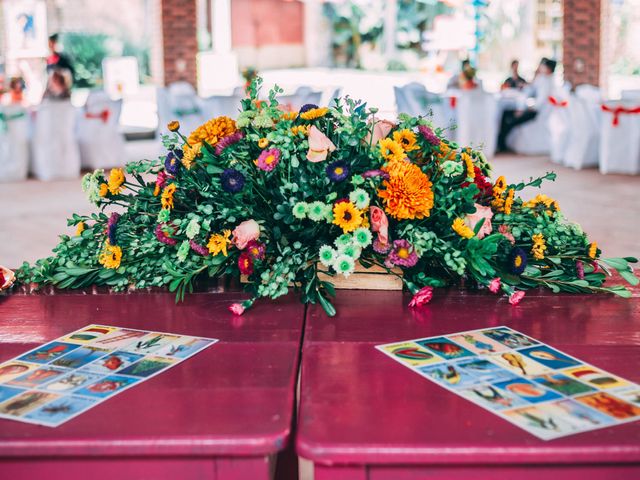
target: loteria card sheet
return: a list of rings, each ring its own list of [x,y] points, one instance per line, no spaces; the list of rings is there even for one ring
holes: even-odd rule
[[[420,375],[497,415],[543,440],[548,440],[582,432],[616,425],[640,419],[640,386],[582,361],[528,336],[507,327],[501,326],[375,346],[379,350]]]
[[[0,418],[56,427],[104,401],[165,371],[217,342],[213,339],[101,325],[89,325],[0,364]]]

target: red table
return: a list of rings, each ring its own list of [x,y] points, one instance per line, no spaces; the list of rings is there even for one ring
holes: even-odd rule
[[[0,479],[24,480],[85,478],[90,480],[167,479],[267,479],[272,475],[275,455],[286,447],[290,436],[304,308],[296,297],[290,296],[235,318],[226,310],[230,302],[240,300],[242,293],[193,294],[182,304],[175,305],[174,294],[162,294],[142,294],[90,295],[68,294],[0,297],[0,362],[90,323],[95,323],[216,338],[220,341],[177,366],[112,398],[57,428],[51,428],[0,419]]]
[[[297,448],[298,454],[314,463],[315,480],[447,479],[539,479],[551,474],[567,479],[640,478],[640,421],[545,442],[427,380],[375,349],[374,345],[500,325],[509,326],[590,363],[635,382],[640,382],[640,298],[627,300],[604,296],[555,296],[537,293],[528,294],[519,306],[514,307],[492,295],[453,291],[438,291],[429,306],[413,310],[406,307],[409,297],[398,292],[338,292],[337,317],[327,318],[319,307],[308,310],[302,360]]]

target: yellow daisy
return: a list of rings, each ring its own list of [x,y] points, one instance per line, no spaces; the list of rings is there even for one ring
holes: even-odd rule
[[[299,114],[300,118],[307,120],[312,120],[323,117],[329,112],[329,108],[325,107],[320,108],[315,108],[311,109]]]
[[[210,253],[215,256],[221,253],[225,256],[229,256],[228,255],[227,247],[231,244],[230,238],[231,234],[231,230],[226,229],[220,234],[211,234],[207,247]]]
[[[396,161],[402,161],[405,157],[405,152],[401,145],[392,139],[388,138],[380,139],[378,143],[382,157],[389,162]]]
[[[344,233],[352,232],[362,225],[362,212],[356,208],[354,204],[350,202],[339,202],[334,206],[333,211],[334,216],[333,223],[342,228]]]
[[[119,194],[122,189],[122,185],[125,180],[124,171],[120,168],[115,168],[111,170],[110,175],[108,181],[108,188],[110,193],[114,195]]]
[[[108,269],[115,269],[119,268],[121,262],[122,254],[122,249],[118,246],[114,245],[110,245],[108,241],[107,241],[103,250],[99,257],[99,263]]]
[[[401,145],[405,152],[415,151],[419,149],[417,142],[415,133],[409,129],[404,129],[393,132],[393,140],[397,143]]]
[[[456,218],[453,222],[451,228],[460,236],[467,239],[471,238],[475,235],[472,229],[466,225],[462,218]]]

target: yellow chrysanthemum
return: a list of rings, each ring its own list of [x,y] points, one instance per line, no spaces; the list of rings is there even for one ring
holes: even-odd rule
[[[107,183],[102,183],[100,186],[100,188],[99,193],[100,197],[105,197],[108,195],[109,189]]]
[[[396,219],[421,219],[429,216],[433,203],[433,194],[429,178],[418,166],[407,161],[402,160],[390,163],[381,169],[389,174],[389,178],[383,181],[382,188],[377,193],[385,205],[386,212]]]
[[[168,130],[172,132],[178,131],[180,127],[180,123],[177,121],[176,120],[169,122],[167,125]]]
[[[269,145],[269,141],[267,138],[263,137],[258,140],[258,144],[259,148],[263,149],[267,147]]]
[[[161,197],[161,203],[163,209],[172,209],[174,206],[174,194],[177,188],[175,184],[171,183],[163,189]]]
[[[333,223],[342,228],[344,233],[352,232],[361,226],[363,220],[361,211],[357,209],[353,203],[349,202],[339,202],[334,206],[333,211],[334,216]]]
[[[384,159],[389,162],[398,161],[402,161],[405,157],[405,152],[401,145],[392,139],[388,138],[380,139],[378,145],[379,143],[380,152]]]
[[[298,126],[293,126],[290,130],[292,134],[292,135],[296,136],[301,133],[302,134],[306,136],[308,136],[310,127],[309,125],[302,125]]]
[[[228,255],[227,247],[231,244],[230,238],[231,234],[231,230],[223,230],[222,234],[215,234],[211,235],[208,243],[207,247],[210,253],[215,256],[221,253],[225,256],[229,256]]]
[[[532,235],[533,244],[531,252],[536,260],[540,260],[544,259],[545,255],[544,253],[547,248],[546,243],[544,236],[540,233]]]
[[[181,161],[185,168],[190,169],[195,164],[196,158],[200,156],[202,147],[202,144],[196,144],[192,146],[186,143],[183,147],[183,157]]]
[[[597,242],[592,242],[589,246],[588,254],[589,258],[594,259],[595,259],[597,255],[597,251],[598,247]]]
[[[211,119],[197,128],[188,136],[188,143],[192,146],[206,141],[209,145],[214,146],[223,138],[234,133],[237,130],[236,125],[234,120],[226,116],[222,116]]]
[[[524,203],[523,206],[525,207],[534,209],[540,205],[544,205],[546,209],[545,212],[550,216],[555,212],[560,210],[558,202],[544,194],[538,194],[536,197]]]
[[[513,203],[515,191],[514,189],[509,189],[507,193],[507,197],[504,201],[504,205],[503,210],[505,214],[510,215]]]
[[[85,229],[86,228],[85,223],[81,221],[77,225],[76,232],[76,236],[80,236]]]
[[[500,176],[496,181],[493,187],[493,195],[495,196],[502,195],[506,189],[507,187],[506,180],[504,176]]]
[[[298,115],[298,112],[294,111],[290,111],[288,112],[283,112],[281,115],[281,120],[291,121],[296,119]]]
[[[415,133],[409,129],[404,129],[393,132],[393,140],[397,143],[401,145],[405,152],[415,151],[419,149],[417,142]]]
[[[299,114],[300,118],[307,120],[312,120],[323,117],[328,113],[329,110],[326,106],[321,108],[315,108],[311,109]]]
[[[110,245],[108,241],[107,241],[103,250],[99,257],[99,263],[108,269],[115,269],[119,268],[121,262],[122,254],[122,249],[118,246],[114,245]]]
[[[122,189],[122,185],[125,180],[125,176],[123,170],[120,168],[113,168],[110,173],[108,181],[108,186],[109,192],[113,195],[119,194]]]
[[[467,239],[472,238],[474,234],[473,230],[467,226],[462,218],[456,218],[453,222],[451,228],[460,236]]]
[[[468,153],[464,152],[460,155],[465,164],[467,172],[467,178],[470,179],[474,179],[475,177],[475,173],[473,161],[471,157]]]

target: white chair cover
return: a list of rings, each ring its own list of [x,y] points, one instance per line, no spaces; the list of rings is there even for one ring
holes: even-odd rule
[[[5,107],[0,107],[0,182],[9,182],[18,181],[26,179],[28,173],[29,159],[29,119],[28,114],[22,106],[7,106]]]
[[[119,130],[119,121],[122,108],[122,100],[111,100],[106,92],[102,90],[97,90],[89,93],[84,109],[78,111],[77,134],[80,151],[82,167],[92,169],[115,167],[122,166],[126,163],[125,142],[124,137]]]
[[[492,120],[495,118],[497,105],[495,98],[492,94],[485,92],[480,89],[461,91],[456,101],[457,119],[458,125],[456,130],[457,136],[457,142],[462,146],[471,146],[475,148],[480,148],[489,159],[495,154],[497,135],[496,123]]]
[[[427,91],[423,84],[417,82],[413,82],[401,87],[394,87],[394,91],[397,111],[399,113],[406,113],[413,116],[430,116],[433,126],[437,128],[449,129],[455,124],[455,110],[448,104],[449,100],[437,94]],[[448,135],[453,140],[454,131],[450,131]]]
[[[615,110],[618,106],[628,110],[640,109],[640,103],[627,101],[616,101],[603,104],[606,109],[603,113],[603,119],[601,129],[600,160],[600,172],[605,174],[610,173],[635,174],[640,173],[640,113],[620,113],[616,116],[614,112],[607,110]]]
[[[600,128],[598,120],[591,113],[592,107],[590,103],[576,94],[569,97],[566,109],[569,119],[569,133],[563,160],[564,165],[576,169],[594,167],[598,165],[600,134]]]
[[[640,100],[640,89],[628,89],[626,90],[622,90],[621,93],[621,99],[624,100]]]
[[[75,135],[76,110],[69,100],[44,100],[37,110],[35,117],[32,144],[33,160],[32,171],[38,179],[47,181],[56,179],[77,178],[80,173],[80,157],[78,145]]]
[[[568,95],[564,96],[564,91],[562,96],[550,96],[548,100],[550,107],[550,111],[548,117],[548,126],[550,138],[550,157],[553,162],[559,164],[563,164],[569,140],[570,132],[570,123],[569,104]]]
[[[158,134],[167,133],[167,124],[174,120],[180,121],[180,131],[186,136],[207,120],[202,100],[198,97],[192,85],[186,82],[176,82],[165,88],[158,88],[157,93],[158,115],[159,119]]]

